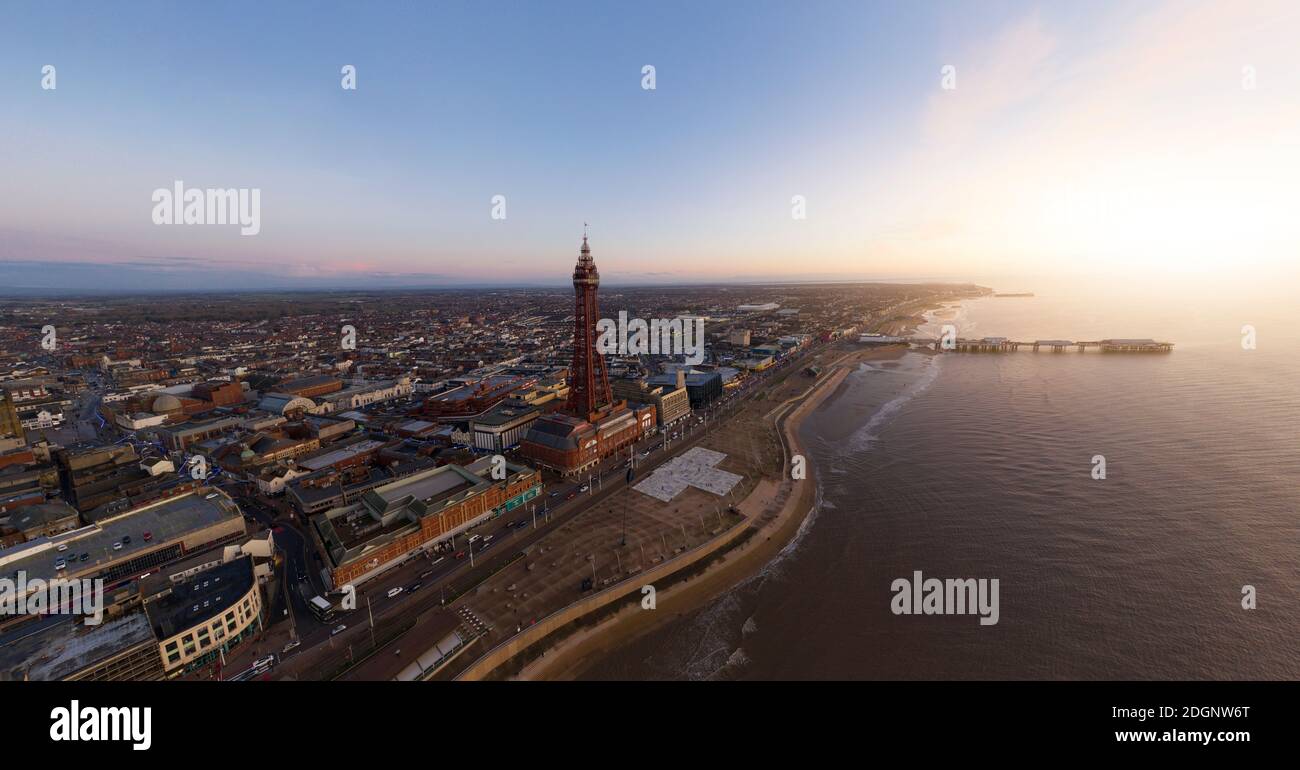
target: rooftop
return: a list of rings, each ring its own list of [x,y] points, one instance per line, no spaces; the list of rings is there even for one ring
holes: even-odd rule
[[[298,465],[312,471],[319,470],[364,454],[376,451],[387,443],[381,440],[368,439],[312,457],[298,459]]]
[[[221,614],[237,603],[255,584],[252,556],[244,556],[233,561],[203,570],[187,580],[176,584],[159,598],[146,603],[145,609],[156,638],[164,640]]]
[[[112,657],[138,644],[155,641],[147,617],[142,613],[132,613],[122,618],[105,622],[97,626],[87,626],[79,619],[63,618],[17,640],[0,646],[0,681],[20,681],[25,678],[35,681],[58,681],[98,662]]]
[[[211,488],[201,488],[196,491],[150,503],[135,509],[111,515],[85,527],[51,537],[38,538],[0,552],[0,577],[7,577],[17,571],[24,571],[28,579],[91,577],[105,567],[180,540],[190,533],[225,520],[242,517],[238,507],[224,492]],[[114,551],[113,545],[121,542],[124,536],[131,536],[131,542]],[[67,560],[66,570],[55,570],[55,563],[60,560]],[[142,538],[146,531],[152,535],[149,543]],[[62,553],[57,549],[61,544],[68,546]],[[80,554],[88,554],[85,561],[80,560]]]

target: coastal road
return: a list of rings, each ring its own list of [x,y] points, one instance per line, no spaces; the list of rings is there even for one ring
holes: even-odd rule
[[[320,558],[310,546],[310,539],[281,503],[269,501],[247,482],[221,481],[251,520],[274,529],[276,541],[285,556],[284,580],[293,617],[291,625],[300,645],[287,653],[271,676],[313,677],[336,669],[356,650],[369,647],[372,615],[380,636],[400,627],[403,618],[412,618],[429,609],[447,604],[460,591],[481,581],[564,522],[623,488],[629,457],[636,467],[635,483],[667,459],[693,446],[740,406],[824,347],[820,342],[809,346],[795,359],[786,360],[761,373],[756,373],[707,408],[693,412],[689,418],[635,445],[628,454],[622,453],[601,463],[589,474],[576,480],[551,478],[545,482],[543,496],[530,506],[490,520],[455,538],[450,552],[416,556],[357,587],[357,608],[322,624],[306,604],[312,596],[323,595]],[[471,549],[465,541],[471,532],[481,537]],[[345,631],[332,636],[332,628],[346,624]]]
[[[373,616],[377,638],[400,625],[398,616],[412,617],[446,602],[447,591],[476,584],[520,553],[526,551],[554,527],[619,491],[625,484],[627,455],[620,454],[597,467],[590,475],[578,481],[558,480],[547,483],[540,504],[492,519],[473,529],[474,534],[493,537],[487,544],[480,540],[471,548],[462,545],[462,535],[450,553],[415,557],[358,587],[358,609],[333,620],[328,626],[347,625],[346,630],[332,637],[326,627],[312,621],[303,624],[317,629],[300,634],[302,645],[293,655],[299,659],[277,673],[281,675],[309,676],[334,670],[358,650],[369,647]],[[650,437],[631,450],[638,470],[634,484],[664,461],[694,445],[749,399],[756,397],[766,384],[785,379],[789,372],[825,348],[825,343],[815,343],[798,356],[750,377],[745,384],[661,435]],[[390,597],[389,592],[398,588],[403,590]],[[539,512],[534,525],[532,510]]]

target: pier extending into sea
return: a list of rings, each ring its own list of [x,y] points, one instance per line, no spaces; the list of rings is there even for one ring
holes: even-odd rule
[[[1091,348],[1104,353],[1170,353],[1175,343],[1143,338],[1109,339],[1082,341],[1051,339],[1019,341],[1003,337],[986,337],[978,339],[959,338],[947,341],[943,339],[913,337],[906,340],[912,344],[931,348],[941,352],[961,352],[994,353],[1017,352],[1023,348],[1036,352],[1047,350],[1058,354],[1072,348],[1082,353]]]

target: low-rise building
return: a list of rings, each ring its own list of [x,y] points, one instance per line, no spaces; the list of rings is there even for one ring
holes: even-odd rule
[[[659,384],[651,385],[645,379],[621,378],[611,380],[613,396],[635,403],[650,403],[655,406],[657,423],[660,427],[673,424],[689,416],[691,412],[691,405],[688,391],[685,385],[685,373],[679,369],[673,386]]]
[[[677,386],[679,374],[684,375],[684,383],[692,409],[700,409],[706,406],[714,400],[721,396],[723,388],[721,375],[716,371],[711,371],[692,369],[684,372],[681,371],[655,375],[646,378],[647,383],[654,386]]]
[[[10,577],[21,572],[29,582],[38,578],[47,582],[53,578],[103,580],[106,589],[115,588],[197,551],[201,551],[244,537],[246,529],[245,521],[238,507],[224,491],[205,487],[124,511],[108,510],[82,527],[50,536],[36,538],[0,552],[0,577]],[[29,618],[0,619],[0,624]]]
[[[157,641],[145,615],[137,612],[87,627],[80,619],[69,618],[61,622],[51,623],[0,646],[0,681],[147,681],[163,679],[163,669]]]
[[[155,636],[166,676],[174,677],[209,665],[221,655],[263,628],[263,602],[251,555],[246,555],[201,571],[168,586],[158,594],[145,597],[144,608]]]
[[[421,551],[425,551],[492,516],[516,508],[537,497],[542,489],[539,473],[531,468],[506,462],[506,479],[493,480],[490,467],[484,466],[479,474],[458,465],[444,465],[367,491],[358,502],[311,517],[311,531],[325,560],[332,586],[357,585]]]
[[[534,407],[519,406],[504,400],[485,412],[472,418],[468,422],[474,448],[488,451],[501,452],[518,444],[531,425],[542,412]]]
[[[240,427],[241,423],[240,418],[231,416],[199,421],[190,421],[156,428],[152,430],[171,451],[184,451],[192,445],[217,437]]]

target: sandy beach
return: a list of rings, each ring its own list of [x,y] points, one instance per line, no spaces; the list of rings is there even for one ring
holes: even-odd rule
[[[659,626],[696,609],[762,570],[794,537],[816,503],[817,491],[815,469],[809,464],[807,478],[796,482],[795,493],[788,496],[777,514],[759,525],[757,532],[705,568],[703,572],[658,590],[656,610],[645,611],[633,604],[595,625],[568,635],[522,669],[517,679],[573,679],[600,656]],[[832,364],[822,379],[801,396],[773,406],[770,416],[780,422],[782,441],[789,455],[804,453],[797,434],[804,419],[828,399],[838,394],[845,378],[863,361],[895,359],[907,352],[902,348],[851,350]],[[778,493],[779,480],[765,477],[738,507],[753,522]]]

